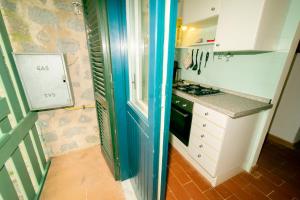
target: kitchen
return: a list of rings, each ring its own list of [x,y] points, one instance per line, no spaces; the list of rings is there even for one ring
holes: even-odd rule
[[[281,74],[280,68],[281,60],[287,55],[284,51],[284,39],[280,34],[287,16],[289,1],[258,1],[249,3],[233,1],[200,1],[184,0],[178,2],[178,11],[176,33],[176,44],[173,81],[172,103],[170,125],[170,146],[169,177],[168,182],[172,182],[168,188],[167,195],[171,199],[177,195],[184,195],[176,189],[174,182],[184,185],[188,184],[193,186],[197,185],[199,193],[214,193],[217,197],[221,194],[210,188],[222,185],[228,180],[245,171],[251,172],[256,162],[252,156],[258,138],[264,134],[260,123],[267,122],[266,118],[274,104],[274,95],[277,91],[276,84]],[[209,185],[203,190],[200,185],[189,183],[194,180],[188,170],[193,167]],[[184,164],[180,166],[179,162],[186,162],[190,164],[188,167]],[[174,162],[174,155],[182,158]],[[182,189],[188,193],[189,189]],[[238,12],[239,18],[235,17]]]
[[[0,199],[102,199],[227,199],[300,199],[299,182],[300,173],[298,151],[286,149],[269,142],[268,133],[292,67],[293,60],[300,37],[300,0],[256,0],[252,1],[226,0],[168,0],[164,1],[146,0],[90,0],[74,1],[68,0],[28,1],[0,0],[0,54]],[[283,117],[283,121],[288,121],[297,128],[298,124]],[[294,118],[284,107],[285,113]]]

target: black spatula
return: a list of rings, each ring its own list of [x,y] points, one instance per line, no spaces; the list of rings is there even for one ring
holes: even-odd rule
[[[192,70],[197,70],[198,66],[198,55],[199,49],[197,49],[196,56],[196,62],[193,67]]]
[[[192,57],[191,55],[192,61],[190,65],[189,65],[187,69],[192,68],[194,65],[194,57],[193,59],[194,55],[193,57],[194,51],[194,49],[192,49]]]
[[[203,51],[202,50],[200,57],[199,65],[197,73],[199,76],[201,73],[201,64],[203,55]]]

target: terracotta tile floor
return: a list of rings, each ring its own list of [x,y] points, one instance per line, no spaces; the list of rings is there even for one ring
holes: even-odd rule
[[[115,181],[105,162],[98,145],[87,149],[74,152],[61,156],[52,159],[52,162],[40,200],[94,200],[98,199],[105,200],[119,200],[124,199],[124,196],[120,182]]]
[[[237,200],[235,199],[246,200],[250,199],[259,200],[267,199],[265,200],[287,200],[285,199],[293,200],[300,199],[300,152],[295,151],[273,144],[270,142],[266,142],[263,149],[257,165],[251,174],[244,172],[234,177],[220,185],[214,188],[199,174],[195,170],[175,149],[171,147],[169,153],[168,175],[167,186],[167,200],[186,200],[191,199],[216,200],[220,200],[224,199],[229,200]]]

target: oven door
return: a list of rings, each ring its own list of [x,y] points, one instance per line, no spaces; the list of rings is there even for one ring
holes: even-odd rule
[[[170,129],[170,130],[181,142],[187,146],[188,146],[190,134],[191,125],[192,117],[192,113],[191,113],[180,108],[173,104],[172,105],[171,110]]]

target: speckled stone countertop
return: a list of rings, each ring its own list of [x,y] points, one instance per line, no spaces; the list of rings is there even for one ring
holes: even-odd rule
[[[213,95],[203,96],[196,96],[185,93],[175,89],[173,89],[173,94],[174,94],[183,98],[210,108],[227,115],[232,118],[236,118],[246,116],[252,114],[257,113],[263,110],[269,109],[273,106],[272,105],[267,103],[239,96],[233,94],[225,93],[221,93]]]

